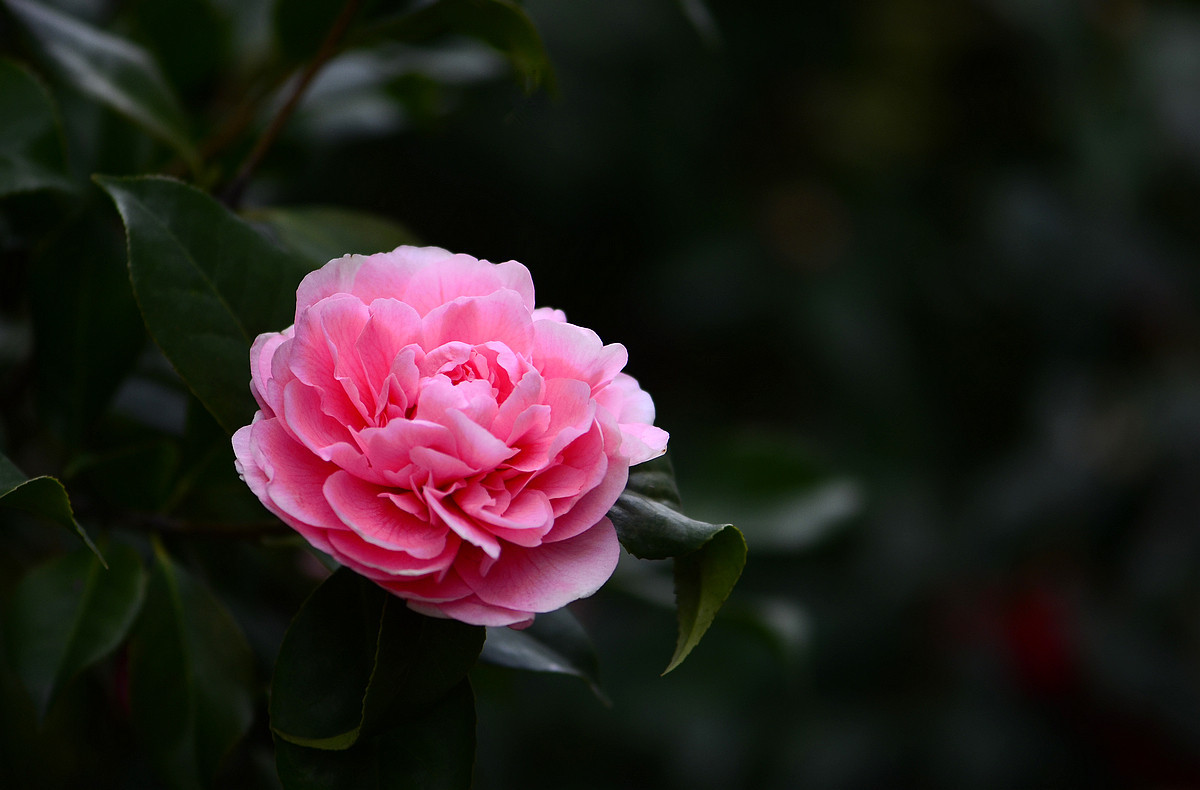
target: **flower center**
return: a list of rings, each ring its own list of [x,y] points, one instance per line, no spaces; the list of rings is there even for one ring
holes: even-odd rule
[[[472,364],[473,360],[457,366],[445,373],[453,385],[458,383],[473,381],[480,377],[478,372]]]

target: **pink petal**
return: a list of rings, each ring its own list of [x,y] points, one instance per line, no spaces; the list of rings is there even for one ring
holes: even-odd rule
[[[535,321],[542,320],[548,320],[566,324],[567,320],[563,310],[545,307],[532,310],[532,317]]]
[[[597,402],[608,409],[617,419],[618,423],[636,423],[653,424],[655,417],[655,408],[650,395],[642,390],[634,378],[624,373],[617,373],[609,384],[595,394]]]
[[[531,613],[512,610],[483,603],[475,595],[471,597],[442,603],[427,603],[415,600],[409,600],[408,605],[410,609],[424,615],[446,619],[454,619],[469,624],[498,627],[505,626],[520,628],[530,625],[534,619]]]
[[[603,476],[598,483],[581,496],[567,511],[556,518],[553,527],[544,539],[547,543],[567,539],[587,529],[605,516],[625,488],[628,478],[628,464],[622,457],[609,458]]]
[[[603,345],[599,337],[591,330],[571,324],[545,320],[533,322],[534,334],[534,358],[539,368],[547,379],[554,378],[580,379],[586,382],[594,389],[611,380],[626,364],[628,357],[626,349],[620,344]]]
[[[504,344],[518,354],[526,353],[530,350],[533,339],[533,323],[521,297],[517,292],[505,289],[474,298],[457,298],[447,303],[440,304],[429,311],[424,320],[424,348],[431,349],[455,341],[476,345],[492,342]]]
[[[475,564],[469,561],[470,550],[465,548],[454,566],[482,602],[518,611],[535,612],[548,612],[595,593],[613,573],[618,559],[619,547],[615,530],[608,519],[604,518],[592,528],[570,539],[533,548],[524,548],[507,545],[485,576],[479,573]]]
[[[420,248],[402,246],[391,252],[372,255],[348,255],[332,261],[304,278],[297,291],[297,319],[302,310],[325,298],[338,294],[352,294],[368,304],[378,298],[392,298],[403,294],[416,271],[450,255],[447,251],[432,247]]]
[[[432,559],[417,558],[403,551],[394,551],[371,544],[353,531],[329,531],[327,536],[330,547],[329,553],[339,562],[376,581],[392,579],[399,577],[419,577],[432,575],[449,567],[453,562],[460,543],[456,536],[451,536],[444,550]]]
[[[322,491],[325,481],[338,469],[335,465],[322,461],[293,439],[276,419],[258,420],[250,426],[249,438],[242,441],[242,453],[248,449],[252,457],[251,463],[260,469],[267,482],[259,495],[265,504],[274,505],[275,512],[290,525],[303,524],[330,529],[345,529],[344,525],[325,499]],[[262,478],[255,475],[260,485]]]
[[[366,542],[392,552],[401,551],[416,559],[427,560],[437,557],[445,551],[447,544],[447,530],[418,519],[402,510],[388,497],[386,489],[367,483],[344,471],[338,471],[329,476],[324,485],[323,494],[338,517]]]
[[[395,486],[406,487],[410,484],[416,462],[412,455],[413,450],[419,448],[440,448],[450,451],[454,445],[450,430],[442,425],[422,420],[396,419],[381,428],[366,428],[358,435],[365,448],[365,454],[372,468],[380,478],[380,482]]]
[[[454,412],[463,412],[475,423],[491,425],[498,410],[490,384],[484,380],[464,381],[454,385],[447,377],[439,375],[424,381],[418,400],[415,418],[451,426],[451,418],[447,416]]]
[[[521,377],[501,405],[491,426],[492,434],[512,445],[528,429],[534,416],[526,416],[521,419],[530,409],[542,401],[543,379],[536,370],[531,370]],[[544,410],[548,419],[549,410],[547,406]],[[519,419],[523,424],[518,426]]]
[[[294,438],[323,460],[330,461],[357,473],[364,472],[369,468],[352,434],[345,425],[322,410],[321,393],[297,380],[293,380],[285,388],[280,419]]]
[[[461,599],[472,595],[471,591],[452,566],[441,572],[424,576],[398,577],[380,581],[381,586],[393,593],[406,599],[410,602],[439,603]]]
[[[378,394],[382,391],[398,355],[404,348],[418,341],[422,320],[411,307],[395,299],[378,299],[371,303],[369,310],[369,318],[355,342],[355,349],[365,374],[367,391]]]
[[[507,288],[495,266],[466,255],[452,255],[441,250],[442,256],[436,260],[436,265],[425,265],[417,269],[403,292],[403,300],[411,305],[423,316],[437,308],[460,297],[482,296]]]
[[[520,294],[527,311],[535,311],[535,295],[532,277],[528,269],[519,262],[511,260],[496,264],[494,269],[503,287],[515,291]]]
[[[479,548],[488,556],[494,559],[500,556],[500,546],[496,538],[467,515],[463,513],[457,504],[447,495],[434,489],[425,489],[426,500],[430,507],[450,529],[465,541]]]
[[[282,344],[292,336],[292,327],[283,332],[267,333],[259,335],[252,344],[250,355],[251,371],[251,391],[259,405],[264,411],[268,417],[274,416],[273,405],[266,401],[267,383],[272,377],[272,362],[276,352]]]
[[[623,439],[620,448],[621,455],[628,459],[630,465],[636,465],[660,456],[666,452],[669,436],[667,432],[655,426],[635,423],[620,424]]]

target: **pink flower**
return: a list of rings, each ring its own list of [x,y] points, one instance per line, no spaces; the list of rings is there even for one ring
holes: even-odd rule
[[[417,612],[484,625],[527,625],[535,616],[594,593],[613,573],[619,551],[616,533],[606,514],[626,485],[629,466],[664,453],[668,434],[653,425],[653,401],[623,369],[628,357],[621,344],[604,345],[593,331],[567,323],[561,310],[536,309],[530,272],[518,262],[495,264],[436,248],[401,247],[387,254],[343,256],[307,276],[299,286],[294,326],[257,337],[251,351],[252,391],[262,410],[232,437],[237,471],[263,504],[320,550],[402,598]]]

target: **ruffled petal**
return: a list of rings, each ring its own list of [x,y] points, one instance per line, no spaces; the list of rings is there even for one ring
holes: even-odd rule
[[[592,528],[570,539],[529,549],[508,545],[484,576],[470,559],[471,550],[465,547],[455,567],[466,583],[484,603],[513,610],[533,613],[553,611],[572,601],[592,595],[610,577],[616,566],[619,554],[619,545],[614,527],[607,518],[603,518]]]

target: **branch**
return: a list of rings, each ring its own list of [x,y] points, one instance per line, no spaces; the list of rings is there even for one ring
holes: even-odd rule
[[[236,208],[252,175],[281,133],[313,79],[334,54],[362,0],[347,0],[313,59],[301,74],[287,99],[247,157],[235,177],[226,188],[221,197],[223,202],[231,208]]]

